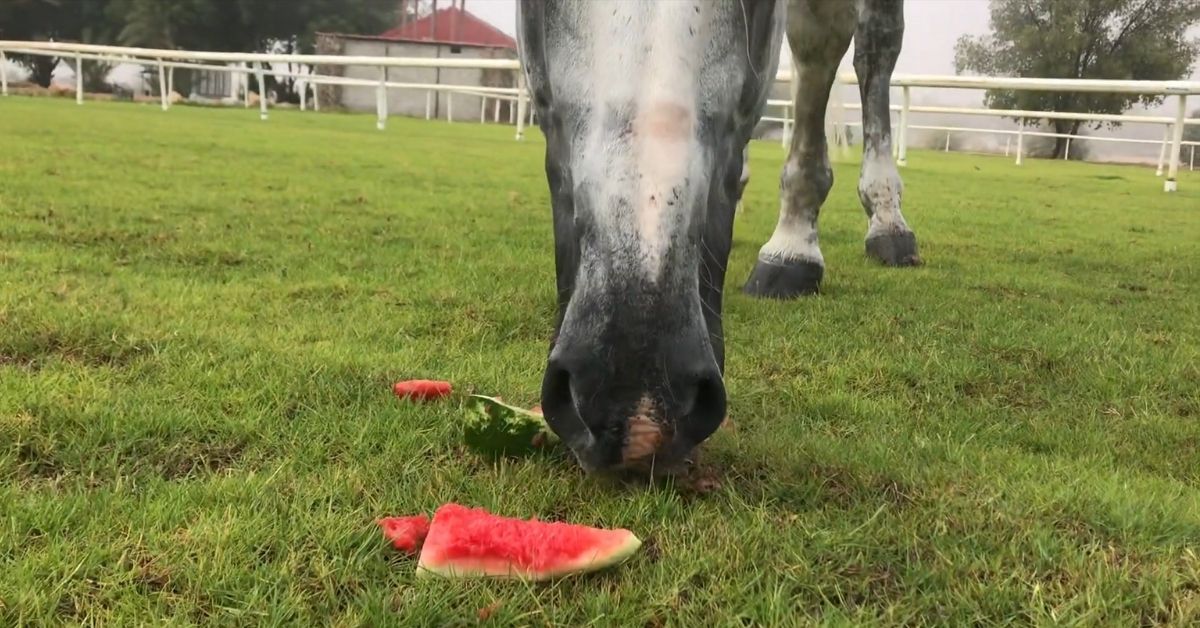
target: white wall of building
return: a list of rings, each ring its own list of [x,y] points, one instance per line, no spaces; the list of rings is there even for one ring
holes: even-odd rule
[[[349,55],[428,58],[432,57],[455,58],[513,58],[515,53],[496,49],[466,46],[458,47],[428,43],[395,42],[346,38],[342,54]],[[391,82],[485,86],[485,70],[476,69],[394,68],[388,68],[387,78]],[[444,120],[452,110],[454,120],[479,120],[481,101],[479,97],[458,94],[451,96],[444,92],[433,92],[433,115]],[[389,115],[425,117],[427,100],[426,91],[393,89],[388,92]],[[374,111],[376,107],[376,90],[371,87],[342,86],[342,105],[353,111]],[[345,67],[344,73],[347,77],[376,81],[381,77],[379,68],[360,66]],[[511,77],[507,85],[514,86]]]

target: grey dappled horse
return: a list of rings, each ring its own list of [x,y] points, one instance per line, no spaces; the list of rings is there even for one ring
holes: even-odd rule
[[[788,297],[817,291],[825,267],[817,239],[817,214],[833,182],[824,135],[825,108],[840,60],[855,38],[854,61],[864,105],[864,156],[858,189],[868,220],[866,251],[889,266],[916,262],[916,240],[900,213],[901,181],[891,155],[888,88],[903,36],[903,10],[901,0],[789,0],[621,0],[521,0],[518,6],[518,41],[538,121],[546,139],[545,168],[552,200],[559,310],[542,388],[542,405],[548,422],[588,471],[636,467],[670,470],[717,429],[725,416],[722,293],[736,207],[745,184],[744,153],[775,78],[784,29],[796,63],[793,139],[780,181],[781,211],[775,232],[762,248],[744,291],[762,297]]]

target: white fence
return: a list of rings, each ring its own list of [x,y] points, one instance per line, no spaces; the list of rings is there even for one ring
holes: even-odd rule
[[[78,69],[84,60],[139,64],[157,68],[161,106],[166,111],[170,106],[170,68],[181,68],[239,74],[247,79],[253,72],[261,89],[266,75],[296,78],[303,96],[310,85],[339,85],[375,88],[377,127],[384,130],[388,116],[387,91],[394,88],[444,92],[450,95],[448,117],[452,116],[452,95],[457,93],[483,97],[480,121],[486,120],[488,98],[495,103],[493,118],[499,122],[499,101],[517,101],[516,111],[510,120],[516,125],[516,139],[522,139],[525,125],[533,122],[533,108],[528,107],[529,95],[518,60],[480,59],[415,58],[190,51],[107,46],[58,42],[0,41],[0,67],[4,65],[6,53],[14,53],[73,58]],[[1016,164],[1022,163],[1025,136],[1062,137],[1076,140],[1122,142],[1147,142],[1122,138],[1080,137],[1024,130],[1023,124],[1017,131],[909,125],[910,113],[932,113],[1014,117],[1025,119],[1061,119],[1156,124],[1164,127],[1158,174],[1167,166],[1164,191],[1175,192],[1185,124],[1200,124],[1200,119],[1186,119],[1187,97],[1200,94],[1200,81],[1146,81],[904,75],[894,75],[890,85],[902,88],[902,104],[891,108],[899,114],[895,147],[898,165],[907,164],[908,129],[1017,135]],[[1049,91],[1072,91],[1176,96],[1176,116],[1167,117],[911,106],[911,88],[994,89]],[[459,68],[512,70],[516,76],[516,88],[388,82],[386,72],[388,67]],[[379,81],[267,69],[266,65],[275,63],[309,66],[370,66],[380,68]],[[791,128],[790,100],[771,100],[768,104],[783,108],[783,116],[764,119],[783,122],[785,144]],[[76,102],[84,103],[82,72],[76,70]],[[264,94],[259,97],[260,117],[268,120],[268,100]],[[791,81],[792,73],[782,67],[775,80],[786,83]],[[851,72],[838,77],[841,83],[857,84],[857,77]],[[1193,151],[1188,168],[1194,168],[1196,142],[1187,142]],[[7,78],[0,78],[2,94],[8,95]],[[314,98],[313,109],[320,110],[320,101]],[[308,108],[302,97],[301,109]]]
[[[1083,113],[930,106],[910,106],[908,114],[972,115],[976,116],[1014,118],[1019,122],[1016,130],[978,127],[946,126],[905,124],[905,130],[912,129],[945,132],[944,152],[949,152],[952,134],[986,134],[1007,136],[1003,155],[1011,156],[1012,138],[1016,138],[1016,166],[1023,163],[1025,137],[1066,138],[1063,160],[1070,160],[1072,141],[1124,143],[1155,145],[1160,147],[1155,176],[1163,176],[1167,154],[1172,142],[1172,131],[1175,121],[1173,117],[1159,116],[1099,114]],[[1059,133],[1025,130],[1024,120],[1055,119],[1105,122],[1138,123],[1163,127],[1162,139],[1158,140],[1097,136],[1083,136]],[[789,114],[792,104],[789,100],[771,99],[767,105],[781,108],[779,117],[764,116],[764,119],[783,123],[785,131],[781,139],[786,148],[790,139],[791,118]],[[1197,149],[1200,145],[1200,141],[1182,141],[1181,146],[1188,148],[1188,170],[1195,170]],[[844,121],[840,120],[836,123],[845,126],[861,126],[861,122],[856,120]],[[1184,125],[1200,125],[1200,118],[1184,120]],[[891,105],[891,112],[903,114],[903,106]],[[847,109],[861,110],[861,103],[843,105]],[[900,143],[896,143],[892,151],[898,155]]]

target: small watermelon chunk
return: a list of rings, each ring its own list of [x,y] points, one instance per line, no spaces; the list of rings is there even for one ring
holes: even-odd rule
[[[422,515],[383,517],[377,521],[385,537],[390,540],[395,548],[410,554],[416,554],[427,534],[430,526],[428,515]]]
[[[452,385],[447,381],[423,379],[414,379],[397,382],[393,385],[393,391],[396,396],[405,399],[424,401],[429,401],[443,398],[449,396],[452,391]]]
[[[642,541],[627,529],[604,529],[558,522],[519,519],[495,515],[481,508],[469,508],[453,502],[440,507],[435,513],[421,551],[417,569],[418,576],[434,574],[449,577],[484,577],[521,579],[539,581],[563,576],[593,572],[622,562],[639,549]]]

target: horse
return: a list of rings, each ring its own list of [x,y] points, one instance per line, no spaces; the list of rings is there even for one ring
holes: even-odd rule
[[[854,62],[863,104],[863,158],[857,191],[867,216],[866,253],[890,267],[918,263],[916,238],[901,214],[902,183],[891,153],[889,85],[904,33],[902,0],[555,0],[518,0],[517,37],[524,75],[546,144],[544,166],[551,202],[558,312],[542,378],[541,403],[546,421],[587,473],[637,469],[668,473],[681,467],[726,418],[725,363],[722,298],[736,209],[749,179],[747,148],[776,76],[785,32],[796,69],[792,82],[794,131],[780,178],[780,214],[774,233],[763,245],[742,292],[761,298],[788,299],[818,292],[824,271],[817,230],[819,211],[833,183],[824,128],[825,109],[841,58],[855,40]]]

